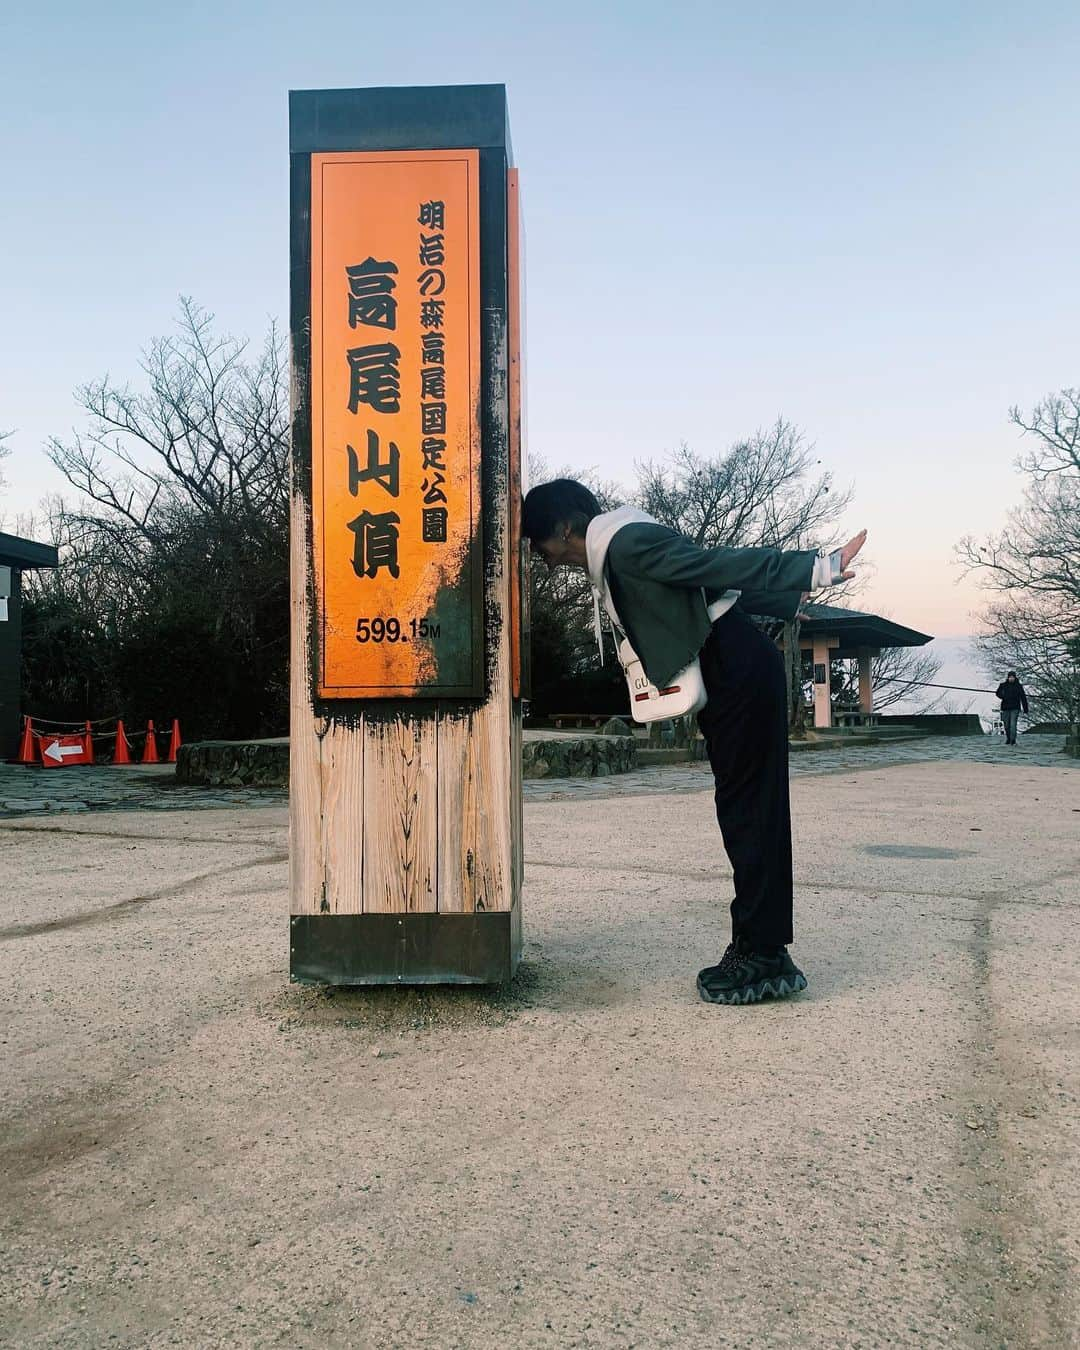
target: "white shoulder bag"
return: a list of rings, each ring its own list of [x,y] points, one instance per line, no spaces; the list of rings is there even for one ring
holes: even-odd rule
[[[631,713],[634,721],[644,724],[699,712],[706,705],[707,695],[698,657],[673,677],[670,684],[661,689],[650,681],[639,658],[625,635],[615,626],[616,651],[628,685]]]
[[[659,688],[650,681],[620,622],[603,571],[608,546],[615,533],[626,525],[634,523],[656,523],[652,517],[634,508],[624,507],[594,519],[587,533],[588,568],[594,599],[594,626],[602,660],[604,654],[600,618],[600,604],[602,600],[615,636],[616,651],[628,685],[633,721],[644,724],[699,712],[708,702],[699,659],[695,658],[663,688]],[[714,620],[730,609],[738,597],[738,592],[730,591],[707,608],[710,619]]]

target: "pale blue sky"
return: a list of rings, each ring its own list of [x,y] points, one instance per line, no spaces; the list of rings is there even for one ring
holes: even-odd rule
[[[549,463],[594,466],[613,478],[684,440],[710,452],[782,414],[804,427],[825,463],[857,487],[851,527],[868,526],[877,570],[863,603],[936,634],[969,632],[974,590],[954,585],[950,550],[960,533],[995,528],[1020,489],[1011,464],[1020,446],[1006,410],[1080,378],[1080,192],[1075,173],[1080,12],[1075,4],[663,4],[328,3],[44,4],[15,13],[9,0],[0,18],[4,71],[2,151],[6,187],[0,221],[0,427],[17,427],[3,508],[10,519],[58,484],[39,446],[74,423],[73,386],[99,374],[134,375],[139,348],[169,325],[179,293],[191,294],[232,331],[259,337],[269,316],[287,317],[287,89],[292,88],[499,81],[507,83],[528,228],[530,441]]]

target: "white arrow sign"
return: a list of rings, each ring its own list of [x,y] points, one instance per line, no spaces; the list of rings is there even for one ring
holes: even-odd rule
[[[84,754],[84,747],[80,745],[62,745],[58,742],[52,742],[45,747],[43,753],[44,757],[52,759],[57,763],[62,764],[65,758],[71,756],[80,756]]]

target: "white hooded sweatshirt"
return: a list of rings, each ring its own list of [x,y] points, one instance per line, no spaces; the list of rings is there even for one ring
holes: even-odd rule
[[[604,658],[600,605],[602,601],[612,624],[625,634],[625,627],[616,611],[605,571],[606,556],[611,542],[618,531],[630,524],[661,524],[648,514],[634,507],[624,506],[595,517],[589,522],[585,539],[588,570],[593,596],[593,610],[594,628],[602,662]],[[706,608],[713,622],[733,607],[742,592],[729,590]]]

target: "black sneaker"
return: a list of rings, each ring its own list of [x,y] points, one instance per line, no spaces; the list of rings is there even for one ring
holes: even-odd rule
[[[807,988],[807,980],[792,960],[786,948],[781,947],[770,953],[754,952],[740,941],[729,944],[719,964],[700,971],[697,980],[697,987],[702,1000],[720,1004],[744,1004],[755,1003],[769,997],[780,998]]]

